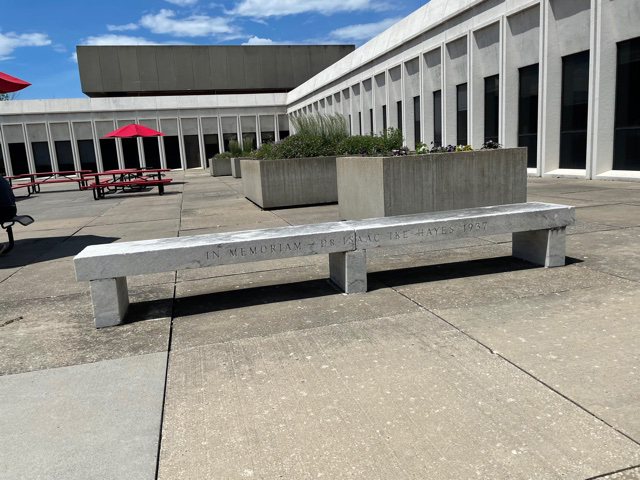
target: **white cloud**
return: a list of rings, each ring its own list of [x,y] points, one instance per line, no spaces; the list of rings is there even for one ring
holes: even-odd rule
[[[96,46],[119,46],[142,45],[158,45],[158,43],[149,40],[143,37],[137,37],[124,35],[108,34],[103,34],[105,35],[91,36],[80,41],[79,45]],[[77,53],[73,52],[68,59],[71,61],[77,63]]]
[[[47,34],[41,33],[19,34],[13,32],[1,33],[0,31],[0,60],[8,59],[10,54],[17,48],[23,47],[42,46],[46,46],[52,43]]]
[[[258,36],[253,36],[246,42],[241,45],[273,45],[274,41],[270,39],[257,37]]]
[[[91,36],[84,39],[78,45],[95,46],[120,46],[151,45],[191,45],[191,43],[183,41],[155,42],[142,37],[138,37],[122,35],[108,34],[97,36]],[[77,54],[75,51],[69,58],[69,60],[77,63]]]
[[[137,37],[124,35],[108,34],[103,34],[105,35],[93,36],[88,37],[81,41],[80,45],[99,46],[114,46],[137,45],[158,45],[159,43],[147,39],[143,37]]]
[[[67,52],[67,48],[62,44],[54,44],[53,47],[52,47],[55,52],[60,53],[65,53]]]
[[[129,23],[127,24],[121,25],[117,25],[107,24],[107,30],[110,31],[128,31],[137,30],[139,27],[139,25],[135,23]]]
[[[196,4],[198,0],[165,0],[168,2],[182,7],[189,6]]]
[[[204,15],[194,15],[180,19],[175,18],[175,12],[167,9],[161,9],[159,13],[146,15],[141,18],[140,24],[154,33],[159,34],[168,34],[178,37],[189,37],[208,36],[226,34],[232,34],[236,32],[236,28],[230,24],[231,19],[219,17],[211,17]]]
[[[396,17],[383,20],[379,22],[364,24],[357,24],[344,27],[332,31],[328,34],[333,40],[342,41],[363,42],[367,41],[390,27],[402,19],[400,17]]]
[[[228,13],[251,17],[261,17],[280,16],[310,12],[319,13],[327,15],[340,12],[367,11],[377,11],[388,10],[393,7],[391,2],[384,0],[308,0],[304,1],[298,0],[242,0]]]

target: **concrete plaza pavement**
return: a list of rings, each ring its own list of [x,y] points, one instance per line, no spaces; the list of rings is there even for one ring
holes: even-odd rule
[[[577,206],[577,224],[569,229],[566,267],[545,270],[510,256],[510,235],[500,235],[369,251],[369,293],[344,296],[327,282],[327,257],[319,256],[172,272],[129,278],[132,305],[125,326],[95,330],[87,284],[75,282],[72,260],[86,245],[322,222],[338,220],[337,205],[262,211],[242,196],[242,181],[196,170],[170,173],[175,182],[162,197],[155,193],[117,194],[95,202],[90,193],[52,185],[18,203],[19,212],[37,219],[30,227],[15,226],[16,249],[0,259],[0,479],[304,479],[308,478],[409,479],[640,479],[640,183],[529,178],[529,200]]]

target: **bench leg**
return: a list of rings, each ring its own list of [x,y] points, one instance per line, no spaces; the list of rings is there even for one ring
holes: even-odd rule
[[[329,258],[330,277],[331,281],[348,294],[355,293],[366,293],[367,287],[366,249],[346,252],[330,253]]]
[[[127,282],[126,277],[119,278],[94,280],[90,281],[90,286],[93,309],[94,320],[97,328],[119,325],[124,318],[129,305]]]
[[[540,230],[525,232],[512,233],[512,256],[546,267],[556,267],[565,265],[566,245],[566,228],[557,228],[559,229]]]

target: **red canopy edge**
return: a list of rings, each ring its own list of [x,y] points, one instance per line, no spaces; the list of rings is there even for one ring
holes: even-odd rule
[[[131,124],[119,128],[112,132],[107,134],[102,138],[122,138],[145,137],[164,136],[164,134],[160,132],[144,126],[136,124]]]
[[[21,90],[31,85],[30,83],[4,73],[0,72],[0,93],[9,93]]]

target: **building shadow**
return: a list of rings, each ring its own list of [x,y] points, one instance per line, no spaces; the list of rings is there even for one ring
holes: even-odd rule
[[[7,254],[0,256],[0,270],[10,268],[17,268],[26,266],[32,264],[56,260],[67,257],[72,258],[88,246],[104,244],[109,244],[119,240],[119,237],[107,237],[92,235],[79,235],[70,237],[66,236],[19,239],[15,240],[15,245],[13,250]],[[7,239],[4,231],[0,231],[0,235],[5,235],[0,238],[2,244],[6,243]]]

